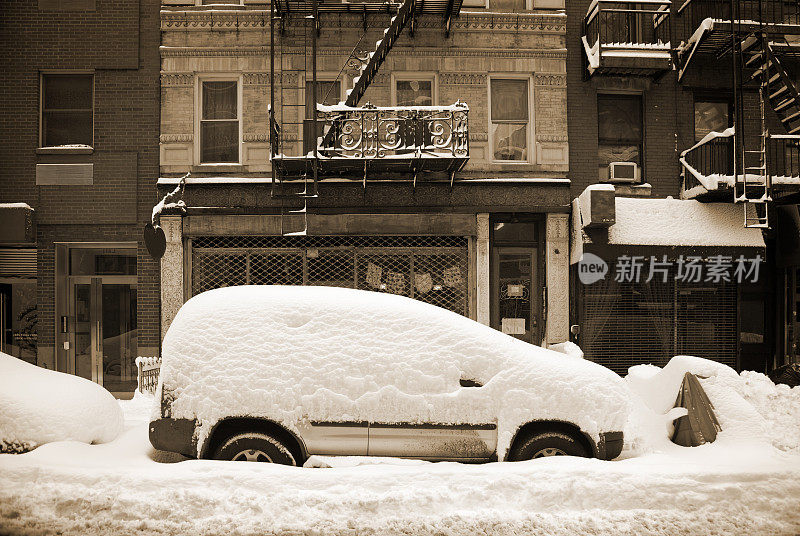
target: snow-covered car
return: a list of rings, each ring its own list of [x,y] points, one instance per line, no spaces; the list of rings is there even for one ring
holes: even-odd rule
[[[553,455],[593,456],[611,460],[620,454],[630,403],[629,389],[617,374],[595,363],[525,343],[450,311],[409,298],[389,294],[330,287],[238,286],[204,292],[184,303],[164,338],[157,404],[149,428],[150,441],[156,449],[181,453],[189,457],[301,464],[311,455],[363,455],[463,461],[522,460]]]

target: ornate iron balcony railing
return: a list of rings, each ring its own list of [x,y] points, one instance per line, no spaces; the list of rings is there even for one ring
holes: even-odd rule
[[[357,108],[342,106],[319,106],[319,118],[324,121],[323,135],[319,141],[330,140],[329,144],[319,146],[319,158],[383,159],[388,158],[446,158],[469,159],[468,107],[463,102],[448,107],[423,106],[401,107],[375,107],[367,105]]]

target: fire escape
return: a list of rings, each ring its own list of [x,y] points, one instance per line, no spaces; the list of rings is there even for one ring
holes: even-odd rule
[[[271,160],[273,172],[272,197],[302,200],[303,207],[292,212],[306,214],[309,199],[319,196],[319,182],[326,179],[357,180],[367,187],[368,179],[379,176],[381,180],[411,180],[415,186],[418,177],[448,177],[451,185],[455,174],[468,162],[468,107],[460,101],[450,106],[410,106],[378,107],[361,101],[393,47],[407,27],[412,37],[418,16],[440,16],[444,32],[449,33],[453,19],[459,12],[462,0],[413,0],[352,3],[342,0],[278,0],[271,3],[270,36],[270,94],[269,113]],[[335,80],[321,80],[318,74],[322,26],[326,20],[361,18],[364,27],[360,37],[344,61]],[[389,22],[377,41],[371,42],[368,22],[383,17]],[[340,100],[338,88],[347,84],[349,71],[353,73],[349,87]]]
[[[704,200],[725,200],[743,204],[745,227],[769,228],[769,205],[797,192],[800,181],[800,96],[795,82],[786,69],[785,60],[793,57],[800,58],[800,2],[789,0],[686,0],[674,10],[668,0],[593,0],[583,23],[583,44],[586,76],[603,75],[645,76],[656,79],[674,68],[680,83],[687,83],[703,57],[731,67],[725,71],[733,87],[732,127],[720,132],[712,132],[680,155],[684,178],[683,197]],[[758,117],[746,116],[745,94],[758,92]],[[785,132],[770,133],[769,108],[777,115]]]
[[[684,171],[684,197],[715,199],[732,194],[734,202],[743,204],[745,227],[770,228],[770,206],[795,193],[800,182],[800,95],[793,79],[786,68],[786,60],[800,56],[800,3],[780,0],[688,0],[678,12],[682,37],[676,51],[676,66],[679,81],[684,81],[700,58],[705,57],[729,64],[733,91],[733,126],[721,132],[712,132],[680,156]],[[757,116],[747,114],[746,97],[749,91],[758,93]],[[770,132],[769,109],[775,113],[782,125],[781,132]]]

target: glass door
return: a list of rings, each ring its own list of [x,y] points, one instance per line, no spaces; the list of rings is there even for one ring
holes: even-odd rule
[[[533,344],[541,343],[540,328],[540,305],[541,291],[537,274],[537,249],[525,247],[496,247],[493,252],[493,282],[495,301],[493,312],[492,327],[512,336]]]
[[[137,369],[135,363],[137,345],[136,306],[136,283],[111,280],[107,283],[102,277],[74,278],[69,299],[72,322],[72,360],[75,374],[101,384],[114,394],[132,393],[135,389],[137,381]]]

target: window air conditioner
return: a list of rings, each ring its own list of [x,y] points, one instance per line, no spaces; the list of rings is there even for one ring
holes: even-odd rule
[[[633,162],[611,162],[609,165],[609,181],[631,183],[637,182],[639,173],[637,163]]]

